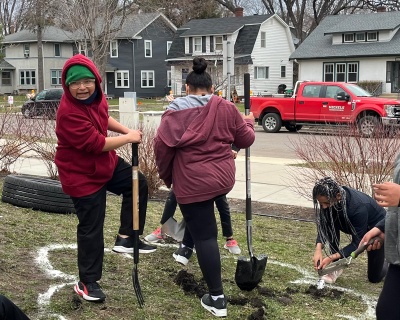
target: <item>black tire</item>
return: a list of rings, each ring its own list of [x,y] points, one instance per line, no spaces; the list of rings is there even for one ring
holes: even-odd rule
[[[357,123],[359,132],[360,132],[361,136],[366,137],[373,137],[376,132],[380,130],[381,124],[379,120],[376,116],[369,115],[365,115],[360,118]]]
[[[41,177],[28,175],[8,175],[4,181],[2,195],[2,201],[19,207],[30,208],[47,212],[56,213],[75,213],[75,209],[71,198],[63,192],[59,181]]]
[[[286,124],[285,127],[289,132],[296,132],[300,130],[301,130],[302,126],[303,125],[298,125]]]
[[[275,133],[279,131],[281,129],[282,125],[282,121],[280,116],[278,115],[280,114],[272,113],[268,113],[263,117],[262,121],[262,125],[265,132],[270,133]]]

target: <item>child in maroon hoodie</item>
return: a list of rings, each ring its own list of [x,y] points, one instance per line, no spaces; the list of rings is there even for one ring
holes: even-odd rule
[[[101,279],[104,250],[104,242],[103,229],[106,206],[106,192],[109,191],[122,196],[120,226],[113,251],[120,252],[133,253],[132,204],[132,166],[116,155],[115,149],[129,143],[141,143],[142,132],[138,130],[132,130],[119,123],[108,114],[108,104],[100,86],[101,78],[93,62],[85,56],[78,54],[66,61],[62,73],[62,84],[64,91],[56,117],[56,133],[58,140],[55,162],[58,168],[60,181],[64,192],[71,196],[79,222],[77,229],[79,281],[73,289],[87,301],[105,301],[105,296],[97,282]],[[139,231],[142,235],[145,222],[148,192],[147,182],[143,174],[139,173]],[[139,252],[144,253],[155,251],[155,247],[139,242]],[[108,130],[121,134],[113,137],[107,136]]]
[[[201,300],[201,305],[217,317],[225,317],[227,313],[226,298],[223,292],[221,276],[221,266],[219,250],[217,240],[217,226],[214,211],[214,202],[216,198],[226,194],[233,188],[235,181],[235,165],[231,149],[232,143],[239,148],[247,148],[255,141],[253,114],[242,116],[234,104],[213,94],[212,77],[206,72],[207,64],[203,58],[194,58],[193,63],[193,71],[186,77],[186,88],[187,96],[175,99],[169,106],[167,111],[163,114],[161,123],[155,138],[155,154],[160,177],[169,188],[173,184],[175,195],[186,223],[185,233],[181,246],[174,254],[178,260],[180,256],[187,259],[191,256],[193,247],[195,247],[199,264],[210,293],[204,295]]]

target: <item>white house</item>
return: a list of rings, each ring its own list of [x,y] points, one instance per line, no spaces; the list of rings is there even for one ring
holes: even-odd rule
[[[22,30],[22,31],[5,36],[2,42],[5,50],[5,58],[0,64],[0,94],[23,93],[38,89],[38,56],[37,35],[33,32],[29,30]],[[66,60],[73,55],[73,43],[71,33],[52,26],[47,26],[43,32],[43,62],[44,84],[44,88],[61,87],[61,70]]]
[[[287,24],[277,15],[263,15],[243,16],[243,9],[237,8],[235,17],[208,19],[196,19],[190,21],[178,29],[167,56],[167,61],[171,68],[172,91],[176,94],[183,94],[186,75],[191,71],[192,61],[196,56],[205,58],[209,65],[209,71],[217,90],[222,90],[224,96],[236,89],[239,96],[243,96],[243,73],[250,73],[252,95],[263,95],[277,93],[278,85],[285,84],[289,90],[293,84],[293,67],[289,57],[294,51],[294,46],[290,30]]]
[[[381,92],[386,93],[396,93],[400,88],[400,11],[393,12],[381,12],[366,14],[336,15],[326,17],[295,51],[290,58],[299,64],[299,80],[332,81],[347,82],[370,81],[377,81],[381,83]]]

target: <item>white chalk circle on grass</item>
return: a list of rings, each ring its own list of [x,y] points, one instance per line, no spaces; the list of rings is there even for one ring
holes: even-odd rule
[[[76,284],[78,280],[76,276],[68,274],[54,268],[49,259],[49,252],[59,250],[66,250],[64,249],[76,250],[78,245],[74,244],[64,245],[58,244],[43,247],[37,250],[37,256],[35,260],[39,268],[50,278],[63,280],[63,282],[59,284],[50,286],[46,292],[38,295],[37,301],[39,309],[39,316],[50,316],[55,317],[61,320],[68,320],[61,315],[51,313],[47,309],[50,303],[52,296],[63,287]],[[366,312],[359,318],[353,316],[337,314],[337,317],[345,319],[356,320],[375,319],[375,306],[377,302],[377,298],[360,293],[354,290],[332,285],[329,285],[329,287],[340,291],[360,297],[363,302],[367,307]],[[312,285],[317,283],[318,278],[305,269],[297,266],[272,260],[268,260],[268,263],[278,265],[285,268],[289,268],[295,270],[300,273],[303,277],[299,279],[289,282],[295,284],[308,284]],[[129,259],[133,259],[132,255],[125,253],[122,255]],[[105,249],[104,252],[111,252],[111,249]],[[228,257],[226,256],[222,256],[223,259]]]

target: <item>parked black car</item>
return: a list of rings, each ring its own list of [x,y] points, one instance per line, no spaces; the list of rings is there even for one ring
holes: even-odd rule
[[[43,116],[50,119],[55,119],[55,116],[60,103],[61,97],[63,93],[63,88],[53,88],[51,89],[46,89],[37,94],[37,95],[24,103],[21,109],[22,114],[26,118],[30,118],[38,116]]]

